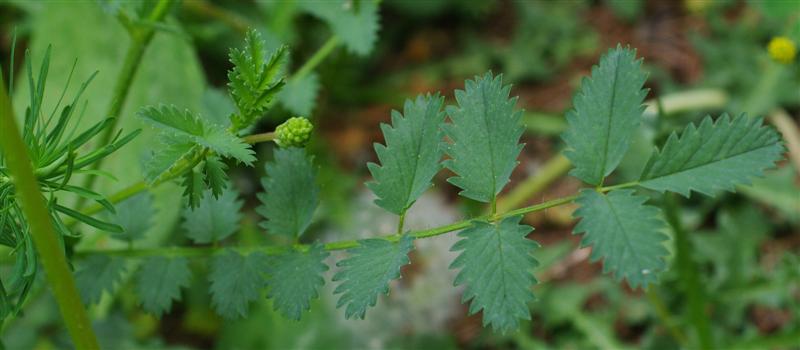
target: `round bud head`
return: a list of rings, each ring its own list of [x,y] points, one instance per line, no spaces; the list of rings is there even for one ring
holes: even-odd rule
[[[292,117],[277,127],[275,133],[275,142],[281,147],[304,147],[307,143],[309,141],[313,126],[309,120],[303,117]]]
[[[790,38],[779,36],[781,37],[776,37],[771,40],[768,45],[768,52],[772,59],[780,63],[787,64],[791,63],[795,58],[797,52],[797,48],[794,42]]]

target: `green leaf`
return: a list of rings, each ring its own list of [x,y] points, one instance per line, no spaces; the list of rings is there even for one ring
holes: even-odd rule
[[[257,30],[251,30],[246,33],[245,40],[245,46],[242,50],[234,48],[229,51],[229,59],[234,65],[233,69],[228,72],[229,84],[231,95],[240,112],[232,115],[231,120],[234,130],[238,131],[251,125],[259,119],[271,105],[273,99],[284,85],[284,79],[278,76],[282,73],[286,58],[286,47],[281,47],[274,51],[269,60],[265,62],[265,44]]]
[[[635,289],[639,286],[646,288],[649,284],[657,282],[658,274],[666,268],[664,258],[668,253],[662,244],[668,237],[662,232],[665,228],[658,208],[644,204],[648,197],[635,195],[633,190],[617,190],[604,194],[588,189],[581,191],[579,197],[576,201],[581,207],[574,212],[574,216],[582,219],[574,228],[574,234],[584,233],[581,243],[581,247],[592,246],[591,261],[603,260],[603,273],[612,272],[617,280],[626,279],[631,287]]]
[[[185,208],[183,212],[183,222],[182,227],[190,239],[197,244],[204,244],[216,242],[224,239],[237,231],[242,217],[240,211],[244,203],[237,198],[237,193],[233,190],[227,189],[216,199],[208,189],[205,193],[196,208]]]
[[[234,251],[230,251],[213,257],[209,277],[211,284],[212,306],[218,314],[228,319],[233,319],[247,316],[250,302],[257,300],[260,296],[260,292],[266,285],[266,280],[262,274],[268,267],[267,256],[261,253],[254,253],[244,256]]]
[[[81,269],[76,272],[75,276],[75,280],[82,302],[87,305],[99,302],[104,291],[112,293],[115,286],[120,280],[126,266],[126,260],[119,258],[114,258],[104,255],[90,255],[83,263]]]
[[[282,105],[289,111],[297,115],[306,116],[310,116],[316,104],[316,100],[320,87],[319,78],[316,73],[312,72],[298,80],[291,80],[285,85],[278,98]]]
[[[356,9],[351,2],[343,0],[333,0],[329,1],[303,1],[299,3],[304,10],[328,23],[334,34],[341,38],[348,50],[362,56],[369,54],[372,50],[377,40],[377,33],[380,28],[377,2],[371,1],[361,1]]]
[[[227,186],[228,178],[226,173],[227,165],[220,160],[219,157],[210,157],[206,159],[203,169],[206,184],[214,198],[218,198]]]
[[[453,141],[446,146],[445,152],[451,157],[443,163],[459,176],[449,178],[448,182],[462,189],[459,195],[483,202],[490,202],[502,189],[509,180],[510,175],[518,163],[516,159],[523,146],[519,141],[524,128],[520,125],[521,111],[513,111],[518,97],[509,99],[510,85],[502,86],[502,76],[493,77],[490,72],[482,77],[477,77],[473,80],[466,80],[465,90],[455,90],[455,96],[459,106],[447,106],[447,113],[453,123],[443,125],[445,133]]]
[[[347,319],[355,317],[364,319],[367,308],[376,305],[379,294],[388,294],[390,282],[401,277],[400,273],[401,267],[410,263],[408,255],[413,248],[413,237],[406,235],[398,242],[392,242],[382,239],[367,239],[359,241],[359,246],[348,250],[350,257],[337,263],[341,270],[335,274],[332,281],[343,281],[335,290],[333,294],[341,294],[336,308],[346,306],[345,315]]]
[[[376,204],[393,213],[400,215],[408,209],[431,184],[431,180],[441,168],[440,162],[443,151],[441,146],[443,134],[441,130],[445,115],[441,110],[445,98],[435,95],[419,96],[414,100],[406,100],[404,107],[404,116],[397,111],[392,111],[392,125],[381,124],[386,146],[375,143],[374,147],[381,164],[369,163],[368,167],[375,180],[366,184],[377,196]]]
[[[166,312],[170,311],[174,300],[181,300],[181,288],[188,288],[191,277],[191,273],[187,258],[181,258],[151,257],[145,260],[138,273],[138,282],[136,286],[136,291],[143,309],[147,312],[155,315],[159,317]]]
[[[491,324],[494,330],[508,332],[518,328],[519,319],[530,319],[528,303],[535,299],[531,290],[536,281],[532,272],[538,264],[531,254],[539,245],[534,241],[526,238],[532,227],[519,224],[522,216],[513,216],[494,224],[474,220],[473,225],[459,233],[461,240],[452,247],[451,251],[461,251],[460,255],[453,262],[449,268],[462,268],[455,280],[454,285],[466,285],[462,299],[463,302],[471,301],[468,313],[473,314],[483,310],[483,326]]]
[[[735,185],[750,184],[750,178],[762,176],[764,170],[773,167],[775,163],[783,158],[784,148],[780,137],[771,127],[763,126],[761,118],[749,118],[743,114],[732,120],[724,113],[715,123],[707,116],[697,128],[692,124],[688,125],[679,137],[675,132],[669,137],[662,150],[653,153],[642,174],[640,184],[645,187],[662,192],[671,191],[687,196],[692,190],[708,195],[712,195],[722,190],[735,191]]]
[[[311,300],[318,297],[318,289],[325,283],[322,274],[329,269],[323,260],[328,257],[329,253],[325,251],[323,244],[314,244],[305,252],[294,251],[284,254],[270,257],[268,267],[266,271],[268,276],[267,284],[269,288],[267,297],[273,300],[273,307],[286,317],[295,320],[300,320],[301,314],[310,308]]]
[[[183,195],[188,199],[188,208],[197,208],[199,205],[204,193],[203,180],[202,174],[193,170],[190,170],[183,175],[181,184],[184,189]]]
[[[193,142],[182,139],[177,139],[162,135],[157,142],[161,147],[152,153],[151,157],[144,162],[144,176],[147,182],[152,185],[162,180],[176,164],[193,156],[198,148]]]
[[[58,204],[53,204],[53,209],[61,213],[71,217],[76,220],[106,232],[115,233],[121,233],[125,230],[121,226],[103,221],[95,218],[91,216],[86,215],[78,211],[62,206]]]
[[[155,213],[152,197],[149,192],[144,192],[127,199],[116,205],[116,214],[108,213],[109,221],[123,228],[123,233],[112,234],[115,238],[127,241],[133,241],[142,238],[151,226],[152,218]]]
[[[619,46],[615,49],[611,49],[601,58],[598,66],[593,67],[591,77],[583,79],[580,90],[573,99],[574,109],[569,111],[566,116],[569,127],[562,137],[567,144],[567,148],[564,153],[576,167],[569,173],[589,184],[598,185],[618,166],[629,146],[630,141],[639,125],[644,108],[642,103],[647,93],[642,87],[646,79],[646,75],[641,69],[641,60],[635,60],[636,50]]]
[[[314,211],[318,204],[318,196],[319,190],[315,181],[316,174],[311,157],[307,157],[304,148],[283,148],[274,149],[274,161],[265,164],[266,176],[260,180],[265,191],[257,195],[262,205],[255,210],[267,220],[260,225],[271,233],[287,235],[294,237],[300,237],[310,224]]]
[[[248,144],[221,126],[201,118],[187,110],[182,111],[171,105],[161,105],[157,107],[149,106],[141,110],[138,115],[153,126],[162,129],[162,134],[168,135],[180,144],[195,143],[214,151],[220,155],[233,158],[247,165],[251,165],[255,160],[254,153]]]

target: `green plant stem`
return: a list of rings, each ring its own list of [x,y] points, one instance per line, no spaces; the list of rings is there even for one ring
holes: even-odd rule
[[[317,67],[326,57],[332,53],[335,48],[339,45],[340,41],[337,35],[332,35],[298,70],[290,77],[289,82],[294,82],[302,79]]]
[[[189,0],[187,1],[182,1],[182,7],[187,10],[199,15],[201,15],[221,21],[236,31],[242,34],[246,33],[248,29],[253,26],[247,18],[241,16],[234,12],[229,11],[205,0]]]
[[[407,213],[407,209],[405,209],[399,217],[398,223],[397,234],[402,234],[403,232],[406,214]]]
[[[681,330],[676,324],[665,304],[661,298],[655,286],[650,286],[646,291],[646,295],[648,299],[653,306],[658,317],[669,332],[682,348],[688,348],[688,340]]]
[[[563,154],[558,154],[546,162],[535,175],[529,177],[504,196],[498,200],[497,206],[497,210],[501,211],[507,211],[522,204],[534,195],[542,191],[549,185],[566,173],[572,167],[570,162]]]
[[[156,28],[152,26],[132,26],[129,30],[131,42],[126,53],[121,69],[117,76],[111,101],[107,111],[104,116],[114,118],[108,127],[104,130],[99,139],[99,145],[107,145],[116,132],[116,127],[118,123],[136,73],[140,65],[144,54],[155,33]],[[174,0],[160,0],[146,19],[152,23],[163,21]],[[81,188],[93,189],[97,175],[88,175],[82,184]],[[79,196],[74,207],[79,209],[84,206],[86,198]],[[99,159],[91,168],[96,170],[101,167],[103,159]]]
[[[205,247],[175,247],[140,249],[89,249],[76,252],[76,255],[81,256],[100,254],[129,257],[165,256],[170,257],[182,256],[186,257],[209,256],[223,249],[231,249],[243,253],[248,253],[256,251],[263,252],[267,254],[278,254],[287,250],[288,248],[272,246],[219,247],[207,246]],[[430,238],[466,228],[472,225],[472,221],[481,220],[495,222],[510,217],[543,210],[572,202],[576,199],[578,195],[573,195],[517,209],[494,215],[485,215],[430,229],[414,231],[406,233],[416,239]],[[350,249],[359,246],[359,240],[344,240],[324,244],[324,248],[329,251]],[[637,181],[620,185],[601,188],[600,191],[605,192],[615,189],[637,186]],[[393,234],[377,237],[392,242],[398,242],[404,234]],[[307,250],[310,245],[296,244],[292,248],[302,251]]]
[[[2,133],[0,141],[11,176],[15,185],[15,190],[30,228],[30,232],[51,289],[59,307],[63,319],[76,348],[81,349],[99,349],[98,344],[85,309],[79,295],[63,249],[58,239],[42,194],[39,189],[28,154],[27,148],[18,132],[19,128],[14,117],[10,100],[5,90],[5,83],[0,75],[0,129]]]
[[[275,133],[273,132],[267,132],[269,133],[264,133],[249,135],[242,138],[243,141],[249,144],[254,144],[264,142],[271,142],[275,140]]]
[[[687,233],[680,219],[678,201],[673,194],[665,194],[665,216],[674,233],[675,249],[675,262],[680,280],[681,288],[687,303],[689,321],[693,328],[698,343],[695,347],[699,349],[712,349],[716,348],[711,332],[710,320],[706,312],[707,303],[705,289],[700,280],[699,268],[692,259],[693,249]]]

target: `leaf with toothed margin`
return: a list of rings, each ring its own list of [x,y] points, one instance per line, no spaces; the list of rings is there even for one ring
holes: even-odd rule
[[[272,234],[280,234],[295,237],[300,237],[310,225],[314,212],[318,204],[318,196],[319,190],[316,184],[316,172],[313,165],[313,157],[307,156],[305,150],[301,148],[292,147],[288,148],[275,148],[274,153],[274,161],[265,164],[266,176],[260,179],[265,192],[257,194],[262,204],[255,211],[267,220],[260,224]]]
[[[121,258],[111,257],[104,255],[92,255],[85,260],[82,264],[82,268],[75,273],[75,282],[83,303],[87,305],[98,303],[104,292],[112,293],[116,284],[118,284],[126,268],[126,260]]]
[[[378,198],[374,203],[391,212],[401,216],[431,185],[431,180],[441,168],[440,162],[443,155],[441,126],[445,116],[441,110],[445,98],[435,95],[420,95],[414,100],[406,100],[403,114],[397,111],[391,113],[392,125],[381,124],[386,145],[376,143],[374,147],[381,164],[369,163],[368,167],[375,180],[367,183],[367,187],[375,193]]]
[[[533,227],[518,224],[523,216],[513,216],[493,224],[482,221],[474,221],[472,225],[458,234],[462,239],[451,248],[452,251],[462,251],[449,268],[461,268],[453,285],[466,285],[462,298],[463,302],[470,301],[469,313],[474,314],[483,310],[483,326],[491,324],[495,331],[509,332],[518,328],[520,319],[530,320],[529,302],[535,299],[531,290],[536,281],[532,271],[538,264],[532,255],[533,250],[540,246],[534,241],[527,238]]]
[[[648,285],[657,282],[658,274],[666,268],[664,258],[668,253],[662,244],[668,237],[661,231],[666,228],[660,217],[660,211],[657,207],[646,205],[647,197],[635,195],[633,190],[615,190],[605,194],[589,189],[581,191],[576,203],[581,207],[574,212],[574,216],[581,219],[572,232],[584,234],[581,243],[581,247],[592,246],[591,261],[603,260],[603,269],[605,273],[611,272],[617,280],[625,279],[632,288],[642,287],[646,289]]]
[[[322,274],[330,268],[323,262],[329,255],[322,244],[316,243],[311,246],[308,251],[302,252],[294,250],[288,253],[269,257],[267,270],[268,280],[268,290],[267,297],[273,301],[273,308],[289,319],[300,320],[302,313],[310,309],[310,304],[313,299],[318,298],[318,289],[325,284]]]
[[[750,118],[743,114],[732,120],[725,113],[715,122],[709,117],[705,118],[697,128],[692,124],[688,125],[680,135],[672,133],[663,148],[653,153],[645,168],[639,181],[640,185],[660,192],[669,191],[676,192],[688,197],[692,190],[709,196],[721,191],[734,191],[736,185],[750,184],[750,179],[762,176],[765,169],[774,167],[776,162],[783,158],[784,148],[780,137],[772,127],[762,125],[761,118]]]
[[[217,313],[227,319],[234,319],[247,316],[250,303],[258,299],[261,291],[266,285],[266,278],[262,275],[268,268],[268,257],[262,253],[252,253],[245,256],[233,251],[229,251],[214,257],[211,263],[209,278],[211,285],[210,292],[212,296],[212,306]]]
[[[502,85],[502,76],[494,77],[490,72],[482,76],[465,82],[465,89],[454,91],[458,106],[447,106],[446,111],[452,122],[443,126],[444,132],[451,141],[444,149],[450,158],[443,164],[457,175],[448,179],[450,183],[462,189],[459,195],[483,202],[490,202],[503,188],[509,181],[510,175],[518,163],[517,158],[523,146],[519,141],[524,129],[520,123],[522,112],[513,110],[518,97],[509,98],[510,85]]]
[[[573,99],[574,109],[567,113],[566,118],[569,126],[562,136],[567,146],[564,153],[575,167],[570,174],[589,184],[598,185],[617,167],[625,154],[641,119],[644,110],[643,101],[648,91],[642,88],[647,76],[641,69],[641,60],[636,60],[636,50],[627,48],[618,47],[610,50],[600,59],[599,65],[593,67],[591,77],[583,79],[580,90]]]
[[[143,309],[147,312],[155,315],[159,317],[166,312],[171,310],[173,302],[181,300],[181,288],[188,288],[191,277],[191,272],[187,258],[169,258],[157,256],[148,258],[144,263],[138,273],[136,289],[138,295]]]
[[[367,239],[359,241],[359,246],[348,250],[350,256],[336,264],[342,269],[333,277],[332,281],[343,281],[335,290],[333,294],[341,294],[336,308],[345,306],[345,315],[346,319],[355,318],[364,319],[367,308],[375,306],[379,295],[389,293],[389,285],[391,281],[400,278],[400,271],[403,266],[410,263],[408,255],[413,248],[413,237],[405,235],[397,242],[393,242],[383,239]]]

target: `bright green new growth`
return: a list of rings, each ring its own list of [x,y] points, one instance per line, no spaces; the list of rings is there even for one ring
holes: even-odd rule
[[[473,225],[457,234],[462,239],[452,247],[451,251],[461,251],[460,255],[453,262],[449,268],[461,269],[454,282],[455,286],[466,285],[462,298],[463,302],[470,301],[469,313],[474,314],[483,310],[483,326],[491,324],[495,331],[509,332],[518,328],[519,319],[530,319],[528,303],[535,299],[531,290],[536,280],[531,272],[538,264],[531,254],[539,245],[535,241],[525,238],[533,227],[518,224],[523,216],[513,216],[493,224],[482,221],[474,221]]]
[[[191,272],[187,259],[181,258],[151,257],[146,260],[139,270],[136,288],[142,307],[146,312],[156,315],[158,317],[171,310],[173,301],[179,301],[181,298],[181,288],[188,288],[191,278]]]
[[[441,126],[446,115],[441,111],[444,99],[437,94],[424,96],[420,95],[414,100],[406,100],[403,113],[391,111],[392,125],[380,124],[387,145],[375,143],[374,147],[381,165],[370,163],[366,164],[375,180],[365,185],[378,196],[375,203],[386,210],[401,216],[419,197],[422,193],[430,187],[432,178],[441,168],[440,162],[443,151]]]
[[[265,164],[266,176],[260,179],[265,192],[257,194],[262,205],[255,210],[267,220],[259,224],[270,233],[286,235],[296,239],[300,237],[310,224],[314,212],[318,204],[318,196],[319,190],[316,183],[316,172],[313,166],[312,158],[307,156],[304,149],[292,147],[283,149],[278,148],[274,149],[274,161]]]
[[[231,158],[250,166],[255,160],[254,153],[249,145],[224,128],[199,117],[187,110],[182,111],[173,105],[162,105],[158,107],[146,107],[137,114],[153,126],[162,130],[162,135],[184,145],[194,143],[225,157]]]
[[[785,150],[779,136],[771,127],[763,126],[761,118],[750,118],[743,114],[732,120],[724,113],[715,123],[709,116],[705,118],[697,128],[692,124],[688,125],[680,135],[673,132],[660,151],[656,150],[652,155],[645,168],[639,181],[642,186],[662,192],[669,191],[676,192],[688,197],[692,190],[711,196],[720,191],[734,191],[735,185],[749,184],[751,178],[762,176],[764,170],[773,167],[781,158]]]
[[[567,113],[566,118],[569,126],[563,137],[568,148],[563,152],[575,167],[570,174],[592,185],[601,185],[606,176],[616,168],[627,151],[631,138],[639,124],[644,108],[642,104],[647,92],[642,88],[647,76],[641,69],[641,60],[635,60],[635,50],[619,46],[611,50],[601,58],[598,66],[593,67],[591,77],[583,79],[580,90],[574,97],[574,109]]]
[[[617,190],[604,194],[585,188],[576,201],[581,206],[572,215],[581,219],[572,232],[576,234],[585,233],[581,243],[582,247],[592,246],[591,260],[595,261],[603,259],[603,273],[612,272],[618,280],[626,279],[632,288],[642,287],[646,288],[649,284],[657,282],[658,274],[667,267],[663,259],[668,253],[662,243],[668,238],[662,232],[665,228],[658,208],[646,205],[647,197],[635,195],[633,190]]]
[[[103,255],[90,256],[83,264],[83,267],[75,273],[75,281],[83,303],[87,305],[98,303],[104,292],[112,293],[116,285],[120,280],[126,268],[126,261],[123,259],[110,257]]]
[[[309,309],[312,299],[318,298],[318,289],[325,283],[322,274],[330,268],[323,261],[330,255],[321,244],[313,244],[307,252],[293,251],[285,254],[269,257],[266,272],[268,276],[267,283],[268,288],[267,297],[273,300],[273,308],[289,319],[299,320],[303,312]]]
[[[245,256],[233,251],[228,251],[215,256],[212,261],[209,276],[211,284],[210,290],[212,297],[212,305],[218,314],[228,319],[246,317],[250,303],[260,298],[260,292],[266,285],[266,281],[262,274],[269,269],[268,257],[262,253],[253,253]]]
[[[214,198],[210,190],[206,191],[196,208],[187,207],[183,211],[183,220],[182,227],[188,237],[196,244],[204,244],[216,242],[224,239],[234,233],[238,231],[242,216],[240,212],[244,202],[237,198],[238,194],[234,190],[226,189],[219,197]]]
[[[287,120],[276,128],[275,133],[275,142],[281,147],[304,147],[310,139],[313,126],[308,119],[301,117],[292,117]]]
[[[230,93],[237,107],[239,112],[231,115],[232,129],[237,132],[255,123],[270,107],[274,98],[285,84],[284,80],[280,75],[285,62],[286,48],[281,47],[271,54],[270,58],[266,61],[265,50],[265,44],[256,30],[251,30],[246,33],[245,40],[245,46],[242,50],[234,48],[229,51],[229,58],[234,67],[228,73]]]
[[[413,240],[411,236],[406,235],[397,242],[391,242],[379,239],[367,239],[359,241],[359,247],[347,250],[351,256],[339,262],[337,266],[343,268],[333,277],[332,281],[343,281],[335,290],[333,294],[341,294],[336,308],[346,306],[345,313],[345,319],[356,318],[364,319],[367,308],[375,306],[379,295],[389,293],[389,285],[391,281],[400,278],[400,271],[403,266],[410,263],[408,255],[413,248]]]
[[[459,106],[447,106],[446,112],[453,123],[442,126],[446,135],[452,142],[446,145],[445,151],[451,158],[444,162],[445,166],[458,175],[447,180],[462,190],[459,195],[483,202],[491,202],[508,182],[511,173],[518,163],[516,159],[523,146],[519,141],[524,129],[520,123],[521,111],[513,111],[518,97],[509,98],[510,85],[502,86],[502,76],[493,77],[490,72],[485,75],[465,82],[465,90],[455,90],[455,96]]]

